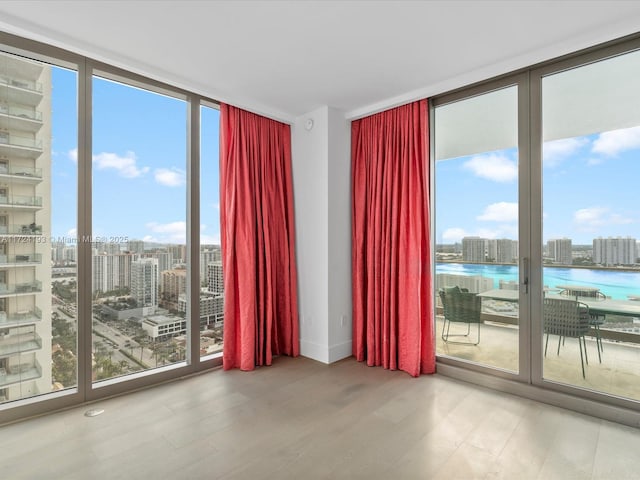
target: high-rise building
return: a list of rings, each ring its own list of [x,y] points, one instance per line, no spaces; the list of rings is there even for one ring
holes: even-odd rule
[[[161,272],[161,297],[162,307],[171,310],[177,310],[179,295],[186,294],[187,276],[187,268],[175,268],[177,269],[168,270]]]
[[[0,327],[0,403],[52,391],[51,350],[51,246],[39,238],[51,238],[51,156],[51,70],[48,66],[1,53],[0,60]]]
[[[476,262],[480,263],[486,261],[486,243],[485,239],[478,237],[464,237],[462,240],[462,247],[463,261],[470,262]]]
[[[221,262],[221,254],[219,246],[207,245],[209,246],[201,246],[200,257],[200,280],[201,284],[207,283],[207,265],[214,262]]]
[[[136,260],[131,263],[131,297],[136,300],[138,307],[158,307],[158,260],[154,258],[145,258]]]
[[[207,264],[207,290],[212,293],[219,294],[224,294],[223,272],[222,267],[222,262],[218,261]]]
[[[514,240],[508,239],[499,239],[495,240],[496,246],[496,250],[494,258],[496,263],[517,263],[518,255],[518,242]]]
[[[138,240],[131,240],[127,242],[127,250],[132,253],[140,254],[144,254],[145,252],[144,245],[144,241]]]
[[[98,254],[94,251],[92,258],[93,265],[92,272],[93,281],[92,286],[92,292],[106,292],[130,287],[131,275],[131,267],[134,255],[130,253],[106,254]]]
[[[561,239],[552,239],[547,241],[547,249],[548,255],[556,264],[571,265],[573,261],[572,254],[572,240],[567,238],[563,238]]]
[[[611,237],[606,238],[598,237],[593,240],[593,259],[594,263],[602,265],[632,265],[636,263],[637,257],[636,239],[629,237],[625,238],[619,237],[615,238]]]

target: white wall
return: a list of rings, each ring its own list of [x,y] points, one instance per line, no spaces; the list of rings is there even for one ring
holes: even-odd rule
[[[329,335],[329,363],[352,355],[352,338],[351,241],[351,224],[350,121],[346,120],[343,112],[329,107],[328,112],[328,183],[327,187],[328,203],[328,245],[329,249],[328,260],[329,315],[328,319]]]
[[[292,154],[296,231],[296,246],[298,275],[301,355],[320,361],[330,363],[351,355],[351,347],[350,188],[350,164],[349,123],[342,112],[325,106],[297,118],[292,125]],[[304,127],[308,119],[313,119],[313,126],[309,131]]]

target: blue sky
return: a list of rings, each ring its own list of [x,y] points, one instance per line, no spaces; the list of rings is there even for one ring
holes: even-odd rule
[[[635,198],[640,170],[640,126],[619,130],[548,142],[544,146],[543,175],[543,240],[566,237],[572,239],[574,244],[591,244],[594,237],[629,236],[640,239],[640,215]],[[466,235],[474,235],[486,238],[504,238],[517,239],[518,175],[517,150],[515,148],[438,161],[436,165],[436,243],[454,243]]]
[[[93,235],[104,237],[124,237],[162,243],[185,243],[186,223],[186,132],[187,104],[180,100],[129,87],[96,77],[93,82]],[[53,91],[52,98],[52,233],[52,237],[75,236],[76,219],[77,145],[77,73],[53,67],[52,76]],[[219,243],[218,142],[219,111],[204,107],[202,112],[201,171],[201,243]]]

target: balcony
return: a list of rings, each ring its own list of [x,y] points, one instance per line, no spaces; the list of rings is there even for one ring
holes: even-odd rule
[[[17,105],[12,105],[0,104],[0,129],[12,129],[36,133],[42,126],[42,112],[38,111],[33,108],[29,108]]]
[[[42,263],[42,255],[38,253],[27,253],[29,254],[24,254],[6,255],[0,254],[0,266],[25,266],[38,264]]]
[[[563,338],[558,355],[558,336],[550,335],[547,354],[543,358],[544,376],[545,380],[636,400],[640,400],[640,390],[637,385],[640,378],[640,333],[617,329],[613,323],[611,328],[601,327],[600,332],[603,347],[600,364],[598,357],[597,333],[592,329],[586,337],[586,345],[588,364],[584,366],[586,374],[584,379],[581,370],[580,350],[576,338]],[[481,318],[481,338],[477,346],[443,342],[442,338],[443,320],[442,311],[438,301],[436,320],[436,347],[438,355],[514,372],[518,371],[519,355],[519,337],[518,318],[507,312],[498,312],[494,309],[483,307]],[[466,325],[453,323],[449,335],[464,334],[467,330]],[[546,336],[540,339],[539,348],[543,351]],[[475,325],[470,329],[475,340]],[[636,329],[640,330],[639,325],[631,323]]]
[[[23,382],[36,379],[42,377],[42,370],[40,365],[34,358],[33,362],[12,365],[5,368],[0,368],[0,388],[2,388],[12,384]]]
[[[11,313],[0,311],[0,328],[3,328],[16,326],[33,324],[41,321],[42,317],[42,312],[38,307],[34,307],[31,309],[18,311]]]
[[[4,165],[0,164],[0,178],[10,178],[13,183],[17,183],[34,184],[42,181],[42,169],[40,168],[28,167],[24,166]]]
[[[0,225],[0,236],[7,235],[30,236],[37,236],[42,235],[42,225],[37,225],[34,223],[30,224],[6,225]]]
[[[0,155],[24,158],[36,159],[43,153],[42,140],[11,134],[6,131],[0,131]]]
[[[32,210],[36,210],[42,208],[42,197],[34,196],[11,195],[7,196],[0,196],[0,206],[6,206],[11,207],[15,209]]]
[[[34,330],[33,332],[16,334],[2,334],[0,331],[0,358],[12,356],[17,353],[23,353],[42,349],[42,339]]]
[[[15,284],[0,283],[0,298],[12,295],[16,295],[37,293],[42,292],[42,282],[35,280],[37,281]]]
[[[43,95],[43,85],[38,82],[5,76],[0,76],[0,88],[6,89],[6,99],[12,103],[35,106],[39,104]]]

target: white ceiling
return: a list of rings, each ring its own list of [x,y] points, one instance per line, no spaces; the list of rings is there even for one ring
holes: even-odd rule
[[[0,2],[0,30],[47,42],[223,101],[287,121],[324,105],[345,111],[350,119],[417,98],[436,94],[640,30],[640,1],[453,1],[125,1],[4,1]]]

